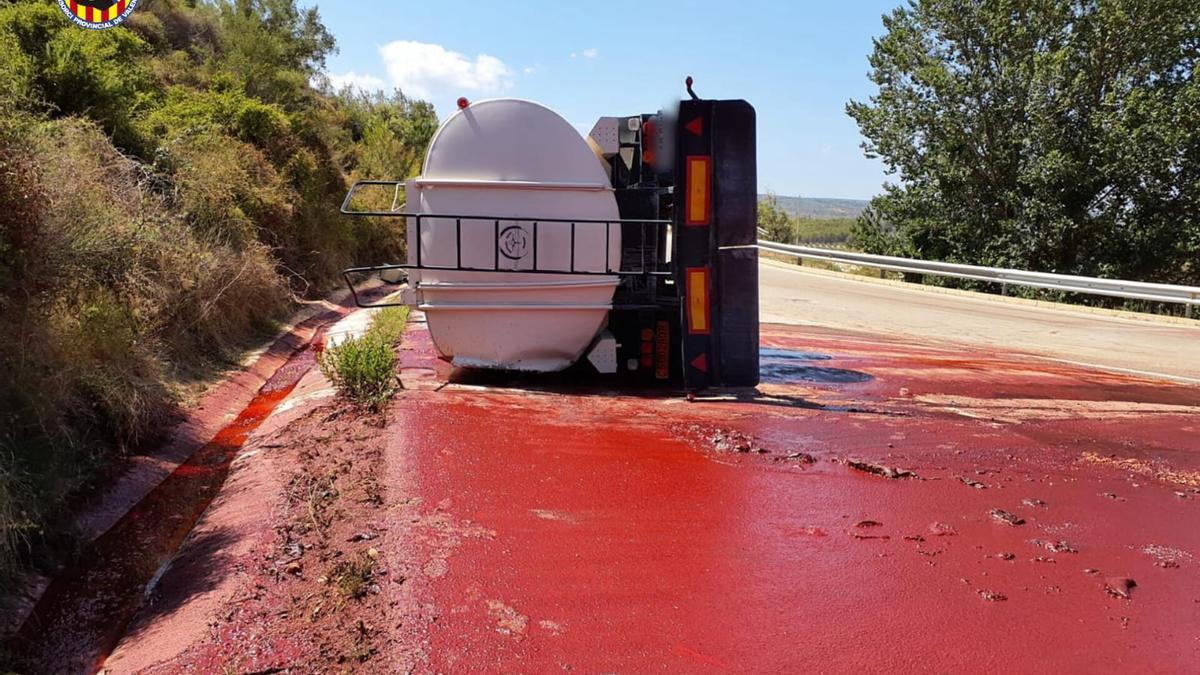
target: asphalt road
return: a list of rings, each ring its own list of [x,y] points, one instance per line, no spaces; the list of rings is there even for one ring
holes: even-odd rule
[[[1018,352],[1079,365],[1200,384],[1200,321],[1193,326],[1120,317],[1071,309],[1010,302],[980,294],[967,296],[854,279],[766,260],[760,267],[761,317],[763,322],[821,326],[912,338],[922,344],[930,340]]]

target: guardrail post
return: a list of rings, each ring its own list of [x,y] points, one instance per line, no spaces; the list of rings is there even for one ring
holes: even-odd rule
[[[1008,284],[1006,283],[1002,283],[1001,286],[1001,290],[1000,294],[1003,296],[1007,296],[1007,292]]]
[[[1185,305],[1185,317],[1189,319],[1193,318],[1194,305],[1189,303]],[[1194,294],[1190,294],[1190,299],[1194,301],[1197,299],[1197,294],[1193,293]]]

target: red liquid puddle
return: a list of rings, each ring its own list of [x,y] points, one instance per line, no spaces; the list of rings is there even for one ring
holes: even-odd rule
[[[97,671],[118,641],[143,602],[147,586],[174,555],[225,482],[233,459],[248,437],[288,395],[314,363],[320,344],[320,330],[309,345],[296,352],[272,375],[238,417],[171,474],[109,530],[85,549],[77,564],[57,575],[20,631],[9,642],[9,648],[18,655],[29,672],[77,673]]]

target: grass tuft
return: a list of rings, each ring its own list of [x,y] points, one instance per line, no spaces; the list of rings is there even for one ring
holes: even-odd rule
[[[370,326],[364,335],[346,340],[325,350],[319,358],[319,367],[341,395],[359,405],[378,412],[397,389],[398,380],[395,368],[396,356],[393,348],[399,340],[407,319],[408,309],[404,307],[382,309],[373,318]]]
[[[21,556],[28,553],[31,542],[37,530],[37,523],[28,511],[31,504],[28,483],[11,468],[14,462],[9,458],[0,463],[0,569],[11,569],[18,563]]]
[[[338,594],[345,599],[360,599],[366,596],[369,591],[375,572],[375,561],[366,552],[353,559],[340,561],[330,571],[329,576]]]

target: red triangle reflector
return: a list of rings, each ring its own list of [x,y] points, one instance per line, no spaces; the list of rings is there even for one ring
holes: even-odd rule
[[[701,353],[700,355],[691,361],[691,365],[697,370],[706,374],[708,370],[707,357],[706,353]]]
[[[703,117],[696,117],[685,125],[686,130],[697,136],[701,136],[703,132]]]

